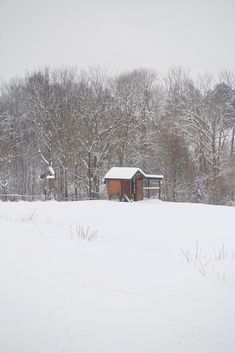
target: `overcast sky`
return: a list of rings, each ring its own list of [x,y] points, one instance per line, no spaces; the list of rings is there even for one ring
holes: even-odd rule
[[[214,74],[224,69],[235,71],[235,0],[94,0],[0,0],[0,78],[5,80],[46,65],[51,67],[74,66],[83,69],[97,65],[111,73],[119,72],[141,67],[152,68],[160,72],[164,72],[171,66],[180,65],[191,71],[192,75],[202,74],[206,72]]]

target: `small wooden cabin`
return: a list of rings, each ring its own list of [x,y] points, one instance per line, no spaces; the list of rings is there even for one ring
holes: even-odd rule
[[[107,185],[107,190],[110,201],[112,197],[118,197],[121,202],[121,200],[132,201],[130,200],[138,201],[143,200],[145,189],[149,198],[150,194],[150,190],[157,190],[159,199],[161,198],[161,181],[164,177],[161,175],[154,175],[146,174],[139,168],[117,167],[112,167],[107,173],[104,178],[105,182]],[[152,180],[153,180],[158,184],[154,186],[150,186],[150,181]]]

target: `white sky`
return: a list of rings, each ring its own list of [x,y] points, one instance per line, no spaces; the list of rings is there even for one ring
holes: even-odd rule
[[[160,72],[165,72],[170,66],[179,65],[190,70],[193,75],[202,74],[206,71],[214,74],[224,69],[235,71],[235,0],[96,0],[0,0],[0,78],[6,80],[16,75],[23,75],[26,70],[30,70],[47,65],[51,67],[66,66],[74,66],[84,70],[90,66],[97,65],[111,73],[123,71],[140,67],[152,68]]]

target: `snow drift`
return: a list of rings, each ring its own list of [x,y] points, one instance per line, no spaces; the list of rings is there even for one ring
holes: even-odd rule
[[[233,333],[235,324],[235,240],[234,227],[235,209],[227,207],[147,201],[134,203],[125,203],[102,201],[84,201],[71,203],[39,202],[0,203],[0,353],[95,353],[194,353],[233,353],[235,344]]]

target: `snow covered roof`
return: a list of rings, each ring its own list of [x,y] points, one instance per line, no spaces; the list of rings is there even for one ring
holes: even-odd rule
[[[107,173],[104,178],[107,179],[124,179],[128,180],[132,179],[135,175],[135,174],[139,172],[142,174],[144,173],[138,168],[126,167],[112,167]]]
[[[117,179],[130,180],[138,173],[140,173],[144,178],[153,179],[161,179],[164,177],[161,175],[155,175],[145,174],[140,168],[126,167],[112,167],[106,174],[104,177],[104,179]]]
[[[163,175],[148,174],[145,174],[144,172],[144,176],[148,179],[163,179]]]

